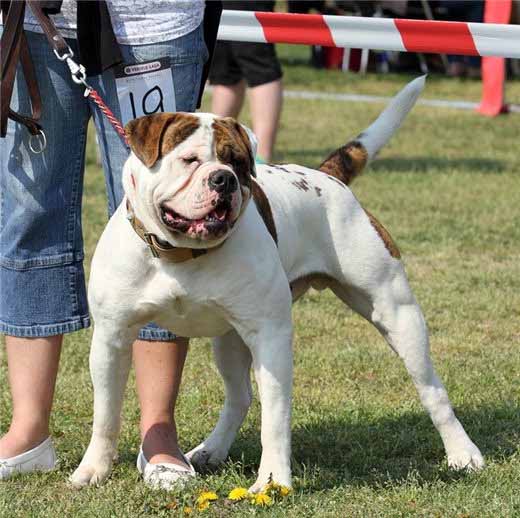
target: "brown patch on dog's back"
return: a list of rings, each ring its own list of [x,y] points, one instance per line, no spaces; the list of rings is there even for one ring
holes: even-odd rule
[[[303,191],[307,191],[309,190],[309,186],[308,182],[304,179],[302,179],[298,181],[293,181],[291,182],[294,186]]]
[[[268,199],[263,190],[256,180],[252,180],[252,193],[253,199],[258,210],[270,234],[275,242],[277,244],[277,235],[276,228],[270,204]]]
[[[198,118],[190,114],[179,112],[177,113],[160,113],[144,116],[129,122],[125,127],[125,131],[129,141],[131,149],[138,158],[148,167],[153,167],[156,162],[166,154],[173,150],[176,146],[185,140],[197,130],[200,124]]]
[[[389,252],[391,256],[397,259],[401,258],[400,252],[396,244],[389,233],[386,229],[368,210],[364,209],[372,225],[381,238],[386,248]]]
[[[352,141],[337,149],[326,158],[319,167],[320,170],[348,185],[349,185],[354,178],[359,175],[366,164],[368,160],[368,154],[364,146],[358,141]]]
[[[268,164],[273,167],[274,167],[279,170],[281,170],[287,173],[292,173],[292,171],[286,168],[279,164]]]
[[[250,142],[246,132],[236,120],[230,117],[215,119],[212,125],[214,130],[216,155],[219,161],[232,167],[240,182],[244,186],[251,189],[251,176],[254,175],[255,168],[253,155]]]

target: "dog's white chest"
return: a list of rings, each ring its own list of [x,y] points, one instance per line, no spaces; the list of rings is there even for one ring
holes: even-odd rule
[[[178,335],[189,337],[219,336],[229,331],[231,327],[227,320],[219,309],[217,302],[198,292],[193,281],[191,288],[188,283],[186,287],[175,279],[170,279],[167,283],[165,278],[157,278],[151,283],[149,291],[154,290],[154,304],[152,320],[162,327],[172,330]]]
[[[162,327],[172,330],[178,335],[188,337],[222,336],[232,328],[226,320],[214,312],[211,307],[205,307],[201,305],[197,307],[192,307],[184,305],[182,313],[177,312],[175,307],[170,311],[163,311],[155,318],[155,322]]]

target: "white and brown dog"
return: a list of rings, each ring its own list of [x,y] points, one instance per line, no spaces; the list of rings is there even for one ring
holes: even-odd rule
[[[209,114],[156,114],[132,121],[127,128],[132,150],[123,172],[126,200],[113,215],[100,240],[93,259],[89,290],[90,306],[95,322],[90,361],[94,390],[94,419],[92,440],[71,481],[78,486],[102,482],[111,470],[119,431],[122,400],[131,361],[131,346],[141,326],[151,320],[186,337],[214,337],[214,355],[226,389],[226,400],[217,425],[208,438],[188,454],[195,464],[216,464],[224,460],[251,403],[250,367],[252,363],[261,399],[261,433],[262,453],[258,477],[251,491],[259,491],[270,479],[290,487],[292,352],[291,303],[303,295],[309,287],[329,288],[346,304],[374,325],[404,362],[425,407],[442,438],[450,467],[476,469],[483,467],[483,457],[454,415],[448,396],[430,361],[427,326],[409,285],[399,251],[385,228],[359,204],[347,185],[390,138],[413,105],[425,83],[421,77],[405,87],[367,130],[354,140],[331,154],[318,171],[296,165],[255,165],[251,139],[243,127],[230,118],[223,119]]]

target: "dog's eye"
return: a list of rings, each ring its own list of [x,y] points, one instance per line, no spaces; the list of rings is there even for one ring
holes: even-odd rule
[[[190,156],[192,157],[182,158],[182,161],[186,164],[191,164],[198,161],[198,158],[195,156]]]

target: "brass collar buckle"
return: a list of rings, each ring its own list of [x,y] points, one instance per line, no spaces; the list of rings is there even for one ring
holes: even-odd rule
[[[154,258],[159,258],[160,256],[159,252],[155,246],[152,235],[150,232],[145,231],[143,235],[145,241],[148,245],[150,249],[152,254]]]

